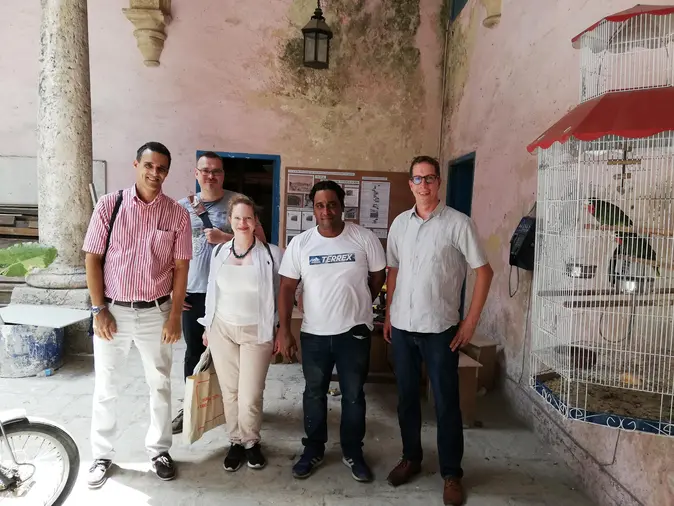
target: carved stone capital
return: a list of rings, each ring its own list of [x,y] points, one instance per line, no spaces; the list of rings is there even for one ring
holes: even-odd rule
[[[483,25],[488,28],[490,28],[494,26],[500,22],[502,7],[502,0],[481,0],[486,10],[486,16],[483,20]]]
[[[144,64],[149,67],[155,67],[160,65],[160,56],[162,52],[166,36],[165,27],[171,22],[170,9],[170,0],[130,0],[130,8],[122,9],[126,17],[131,21],[135,28],[134,35],[137,41],[137,45],[144,59]]]

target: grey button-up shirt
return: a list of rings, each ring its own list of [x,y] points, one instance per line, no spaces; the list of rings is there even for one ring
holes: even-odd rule
[[[487,264],[487,258],[480,244],[473,221],[464,214],[440,203],[426,220],[419,218],[414,208],[399,215],[392,223],[387,241],[387,262],[389,267],[399,269],[390,313],[391,325],[401,330],[424,333],[440,333],[460,322],[461,287],[466,275],[466,264],[475,269]]]

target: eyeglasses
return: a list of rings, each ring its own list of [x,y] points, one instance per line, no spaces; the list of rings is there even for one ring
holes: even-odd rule
[[[220,176],[224,174],[224,170],[219,169],[213,170],[201,169],[197,168],[198,171],[204,175],[209,176]]]
[[[429,185],[433,183],[439,179],[439,176],[435,175],[418,176],[417,174],[417,176],[413,176],[409,179],[413,182],[414,185],[420,185],[422,181],[425,181]]]

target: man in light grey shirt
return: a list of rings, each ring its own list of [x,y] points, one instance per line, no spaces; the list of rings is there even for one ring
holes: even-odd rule
[[[440,173],[439,163],[433,157],[419,156],[414,159],[410,167],[410,186],[416,201],[415,207],[399,215],[391,225],[387,245],[387,261],[389,269],[387,284],[388,301],[384,337],[392,345],[395,371],[399,397],[398,414],[403,446],[403,457],[387,478],[392,486],[402,485],[419,473],[423,454],[420,436],[421,429],[420,380],[422,360],[425,362],[435,402],[438,432],[437,439],[441,475],[445,481],[443,499],[445,505],[460,505],[465,501],[462,483],[463,427],[460,409],[458,376],[459,348],[472,338],[489,291],[493,273],[481,246],[472,220],[466,215],[448,207],[439,201]],[[461,288],[466,276],[466,264],[476,271],[477,277],[469,310],[464,320],[460,321]]]

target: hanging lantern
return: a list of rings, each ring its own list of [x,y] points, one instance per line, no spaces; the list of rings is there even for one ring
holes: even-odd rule
[[[330,40],[333,36],[333,33],[325,21],[320,5],[320,0],[318,0],[316,9],[310,21],[302,30],[304,38],[304,66],[316,69],[327,69],[329,65]]]

